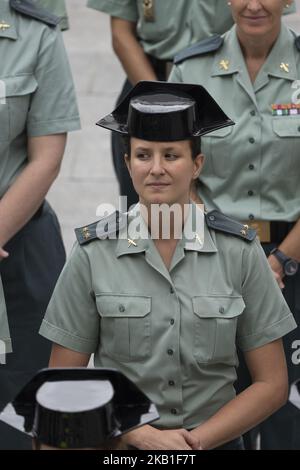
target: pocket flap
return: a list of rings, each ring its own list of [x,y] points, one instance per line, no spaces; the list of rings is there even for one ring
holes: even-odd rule
[[[300,137],[300,119],[296,116],[285,116],[283,117],[274,118],[273,121],[273,129],[274,133],[280,137]]]
[[[223,128],[210,132],[206,135],[205,135],[200,138],[214,137],[218,138],[222,138],[227,136],[230,135],[233,129],[233,126],[229,126],[224,128]]]
[[[5,92],[6,97],[19,96],[27,95],[32,93],[36,90],[38,85],[35,77],[31,74],[25,74],[17,76],[1,78],[1,80],[4,84]]]
[[[239,315],[244,311],[245,305],[244,301],[242,297],[230,296],[205,296],[193,297],[192,301],[193,303],[193,309],[196,315],[200,317],[209,318],[231,318],[235,317]]]
[[[100,294],[96,296],[96,300],[99,312],[101,316],[106,317],[143,317],[150,313],[151,309],[151,297],[141,296],[120,295],[116,294]]]

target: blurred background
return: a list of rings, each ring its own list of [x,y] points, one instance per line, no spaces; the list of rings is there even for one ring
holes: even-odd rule
[[[112,203],[118,209],[118,187],[112,163],[110,148],[110,133],[94,124],[99,118],[113,110],[115,102],[125,76],[123,71],[111,48],[109,16],[86,7],[86,0],[66,0],[69,16],[70,30],[63,33],[65,43],[72,69],[77,93],[82,125],[82,131],[69,133],[67,148],[60,175],[49,193],[48,200],[54,207],[60,220],[67,253],[69,253],[75,239],[74,228],[90,223],[98,219],[96,212],[99,205],[105,203]],[[285,16],[284,21],[300,35],[300,0],[296,0],[297,8],[297,13]]]

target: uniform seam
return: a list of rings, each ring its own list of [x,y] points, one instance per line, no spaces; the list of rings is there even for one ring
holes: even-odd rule
[[[84,338],[80,336],[78,336],[72,333],[57,326],[52,324],[46,320],[44,318],[43,323],[46,326],[48,326],[53,330],[57,331],[61,333],[65,336],[67,336],[77,340],[79,340],[86,343],[93,343],[98,340],[96,339],[98,338],[92,339]]]
[[[288,315],[276,322],[254,333],[248,335],[242,336],[237,336],[238,339],[244,339],[258,336],[259,335],[262,333],[266,332],[276,326],[290,318],[294,318],[292,313],[289,313]]]

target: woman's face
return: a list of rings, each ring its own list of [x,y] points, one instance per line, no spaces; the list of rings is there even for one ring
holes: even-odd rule
[[[273,36],[279,34],[283,10],[286,5],[292,5],[293,0],[232,0],[228,3],[231,4],[232,15],[237,25],[239,31],[249,36],[264,36],[268,35]]]
[[[129,159],[126,155],[126,163],[132,179],[135,189],[139,195],[141,203],[147,206],[150,204],[161,204],[165,203],[169,205],[176,203],[185,204],[189,202],[191,182],[198,177],[203,164],[203,155],[199,154],[193,161],[192,157],[191,144],[189,140],[170,142],[159,142],[147,141],[135,138],[131,138],[131,155]]]

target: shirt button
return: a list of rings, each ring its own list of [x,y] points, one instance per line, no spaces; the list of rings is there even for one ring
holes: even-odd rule
[[[219,313],[224,314],[225,310],[224,307],[221,306],[219,309]]]
[[[171,325],[174,325],[175,321],[174,319],[171,319],[170,322]]]
[[[249,220],[254,220],[254,218],[255,218],[253,214],[249,214],[249,218],[248,216]]]
[[[256,114],[255,110],[252,110],[250,113],[251,116],[255,116]]]
[[[248,168],[250,169],[248,170],[254,170],[254,168],[255,168],[253,164],[249,164]]]
[[[173,356],[173,350],[172,349],[168,349],[167,352],[167,354],[171,356],[172,354]]]
[[[210,221],[214,221],[215,220],[215,216],[211,215],[210,214],[209,219]]]
[[[172,414],[175,415],[177,414],[177,410],[174,408],[172,408],[171,411]]]
[[[255,142],[255,140],[252,136],[250,139],[249,137],[249,142],[252,144],[256,143]]]
[[[249,190],[248,193],[249,196],[253,196],[254,194],[255,193],[251,190]]]
[[[174,386],[175,384],[176,383],[172,380],[171,380],[167,383],[169,383],[169,386]]]
[[[125,310],[125,309],[124,305],[119,305],[119,310],[120,312],[124,312]]]
[[[173,287],[170,287],[170,293],[173,294],[174,294],[174,290]]]

